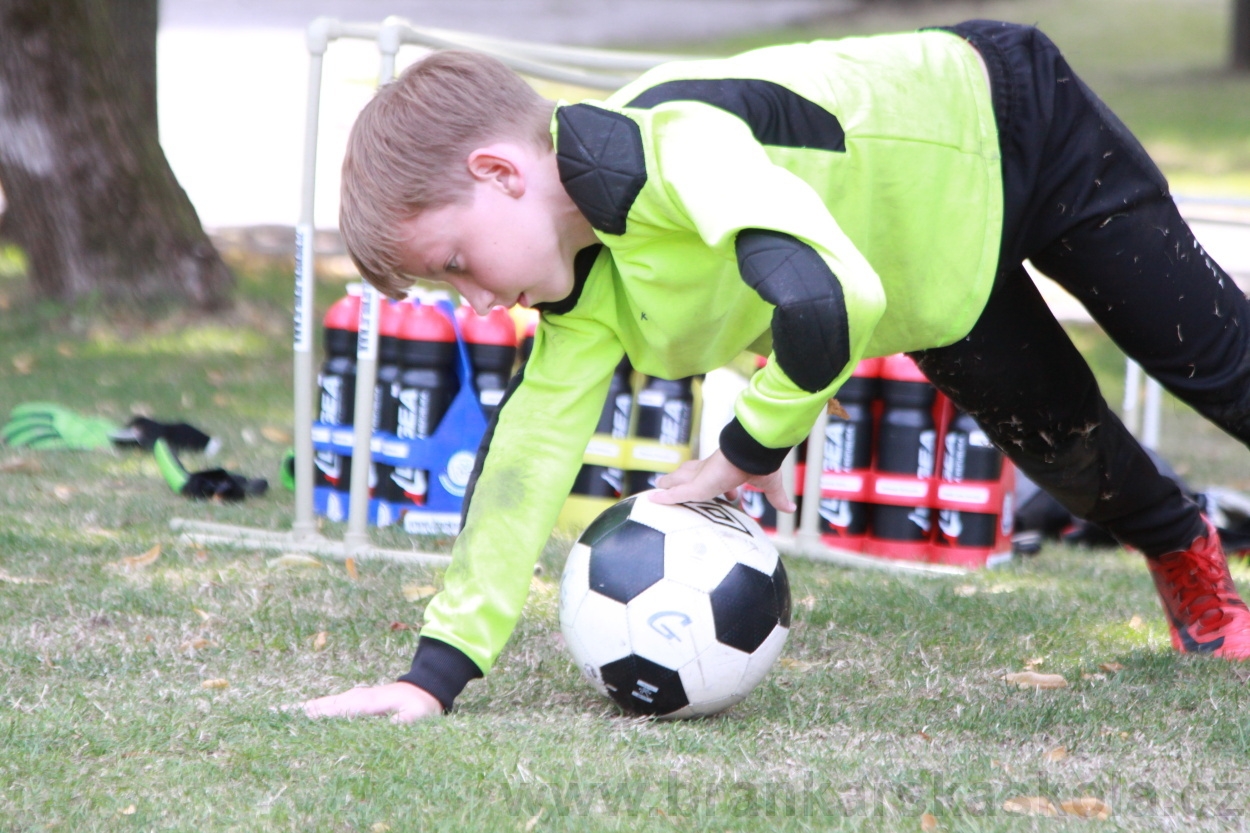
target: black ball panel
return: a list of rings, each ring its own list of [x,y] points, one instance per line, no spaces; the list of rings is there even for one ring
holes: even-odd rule
[[[772,576],[772,581],[777,600],[779,615],[779,623],[782,627],[789,628],[791,624],[791,594],[787,574],[780,558],[778,558],[777,565]]]
[[[611,533],[629,518],[635,499],[632,497],[618,502],[604,511],[585,529],[580,537],[579,542],[592,547],[597,542]]]
[[[600,669],[601,678],[611,698],[627,712],[649,715],[665,715],[685,707],[689,702],[678,672],[664,667],[642,657],[632,655],[603,665]]]
[[[589,564],[589,584],[592,590],[624,604],[664,578],[664,534],[650,527],[631,520],[625,520],[599,538],[597,543],[591,545]]]
[[[711,594],[714,621],[718,641],[747,653],[752,653],[760,646],[780,621],[778,597],[772,577],[740,562],[729,573]]]

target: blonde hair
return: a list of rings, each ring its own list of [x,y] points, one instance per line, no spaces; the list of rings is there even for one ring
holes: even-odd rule
[[[549,126],[554,106],[499,60],[480,53],[453,50],[436,52],[407,68],[397,80],[383,86],[361,112],[351,130],[342,169],[340,227],[346,247],[360,274],[386,296],[401,297],[413,280],[399,272],[399,226],[425,210],[468,201],[473,181],[466,166],[470,152],[495,140],[527,141],[542,149],[552,148]]]

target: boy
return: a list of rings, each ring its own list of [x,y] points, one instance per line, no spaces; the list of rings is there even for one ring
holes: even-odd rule
[[[446,711],[467,682],[489,670],[520,616],[534,564],[569,490],[621,353],[641,372],[673,379],[709,371],[749,348],[773,356],[739,399],[718,451],[663,478],[657,501],[704,500],[752,482],[783,510],[794,511],[775,472],[861,358],[908,351],[936,386],[976,419],[1007,456],[1076,515],[1095,521],[1147,557],[1177,650],[1240,659],[1250,656],[1250,614],[1234,588],[1214,528],[1154,465],[1102,400],[1091,373],[1020,266],[1026,257],[1075,295],[1111,336],[1165,386],[1240,440],[1250,441],[1250,326],[1245,297],[1200,248],[1169,197],[1167,184],[1135,139],[1073,73],[1048,38],[1029,27],[975,20],[946,30],[769,48],[728,59],[674,63],[656,68],[599,104],[554,105],[491,59],[456,53],[433,54],[379,93],[354,126],[344,167],[341,230],[362,275],[389,296],[401,295],[412,275],[447,282],[482,314],[494,304],[536,306],[543,314],[532,356],[515,379],[482,446],[444,589],[430,603],[412,669],[397,683],[308,701],[308,715],[390,714],[401,722]]]

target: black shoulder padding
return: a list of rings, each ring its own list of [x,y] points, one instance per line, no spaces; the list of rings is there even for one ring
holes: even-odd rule
[[[578,251],[575,256],[573,272],[574,286],[570,295],[563,299],[558,301],[535,304],[534,308],[544,313],[559,314],[566,314],[574,308],[579,300],[593,265],[604,248],[602,244],[597,244],[583,248]]]
[[[821,256],[809,245],[788,234],[769,230],[747,229],[737,235],[735,246],[741,277],[766,301],[776,307],[771,324],[774,352],[782,371],[803,390],[813,393],[827,387],[850,362],[848,319],[841,284]]]
[[[558,108],[556,149],[559,174],[566,190],[593,227],[606,233],[619,235],[625,232],[627,214],[647,180],[641,132],[637,124],[627,116],[587,104],[575,104]]]
[[[819,105],[780,84],[760,79],[686,79],[660,83],[637,96],[626,106],[649,109],[672,100],[689,100],[701,102],[729,112],[743,120],[761,144],[784,147],[817,149],[838,152],[846,152],[845,133],[836,116]]]

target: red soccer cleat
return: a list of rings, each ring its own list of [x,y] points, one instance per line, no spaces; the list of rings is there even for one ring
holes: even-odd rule
[[[1167,554],[1147,561],[1168,620],[1173,648],[1182,653],[1204,653],[1235,660],[1250,659],[1250,612],[1234,586],[1217,532],[1208,520],[1206,535],[1195,540],[1187,550]]]

